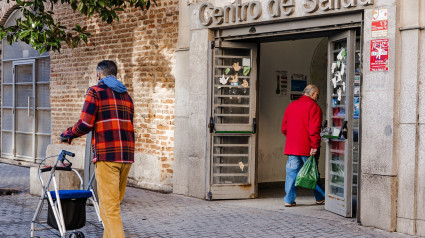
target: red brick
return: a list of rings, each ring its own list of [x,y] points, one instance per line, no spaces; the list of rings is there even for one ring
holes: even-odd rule
[[[120,21],[109,25],[94,17],[90,19],[75,13],[68,6],[57,4],[54,9],[55,13],[54,17],[69,28],[73,28],[77,23],[83,26],[88,26],[89,31],[92,35],[89,39],[89,44],[82,43],[76,48],[71,50],[63,43],[61,53],[50,53],[51,74],[50,95],[52,115],[52,143],[59,144],[57,136],[68,127],[73,125],[79,118],[87,88],[97,82],[94,78],[97,63],[104,59],[114,60],[119,68],[119,78],[123,80],[133,98],[136,113],[134,118],[136,145],[136,153],[145,153],[150,155],[161,156],[161,163],[167,176],[172,176],[173,171],[170,162],[174,160],[174,136],[174,116],[175,100],[174,91],[175,81],[172,72],[178,33],[178,1],[157,0],[158,5],[153,7],[148,11],[142,11],[134,9],[127,9],[123,12],[119,13]],[[4,22],[4,15],[14,2],[0,1],[0,22]],[[74,145],[84,146],[86,141],[84,137],[73,141]],[[163,93],[157,93],[159,87]]]

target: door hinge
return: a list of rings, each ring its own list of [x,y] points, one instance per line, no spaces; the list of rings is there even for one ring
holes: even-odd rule
[[[210,44],[211,49],[214,49],[215,47],[215,41],[214,40],[210,42],[211,46]]]
[[[214,118],[212,117],[210,117],[210,121],[208,125],[209,131],[211,133],[213,133],[215,131],[215,127]]]
[[[208,195],[208,200],[211,201],[212,199],[212,192],[209,192]]]
[[[253,118],[253,126],[252,133],[255,134],[256,134],[256,126],[257,128],[256,122],[256,118]]]

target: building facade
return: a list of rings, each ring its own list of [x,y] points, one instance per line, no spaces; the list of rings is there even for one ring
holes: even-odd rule
[[[95,74],[97,63],[104,59],[114,60],[118,64],[120,80],[128,87],[135,104],[136,160],[130,178],[132,183],[146,188],[168,192],[172,192],[172,182],[174,151],[174,93],[175,49],[178,33],[178,1],[158,1],[157,6],[148,12],[134,9],[129,9],[120,15],[120,21],[115,24],[109,25],[96,18],[88,19],[75,13],[68,7],[57,5],[54,9],[56,18],[70,28],[78,24],[89,27],[92,36],[87,45],[82,44],[73,50],[65,46],[60,53],[45,53],[42,57],[29,47],[22,47],[19,42],[10,46],[3,41],[3,73],[2,82],[12,82],[14,77],[17,84],[14,90],[12,85],[3,85],[2,97],[5,101],[12,93],[16,93],[16,102],[6,106],[15,107],[19,111],[14,118],[6,118],[4,113],[13,110],[3,106],[2,136],[10,136],[2,140],[3,145],[2,158],[19,159],[32,161],[56,154],[63,148],[76,152],[77,156],[73,165],[82,169],[85,152],[85,138],[77,138],[70,147],[60,143],[59,134],[77,121],[79,117],[87,88],[96,83]],[[21,62],[30,68],[34,65],[34,74],[29,71],[22,75],[36,82],[40,79],[47,83],[47,88],[42,92],[34,87],[33,93],[29,86],[19,85],[20,76],[18,70],[13,76],[11,67]],[[11,0],[10,4],[2,2],[1,20],[3,24],[13,24],[17,14]],[[47,74],[39,75],[38,63],[43,59],[47,68]],[[40,118],[41,113],[31,111],[39,109],[52,110],[48,114],[49,118]],[[33,127],[23,128],[28,120],[33,120]],[[40,143],[40,138],[43,132],[49,138]],[[29,94],[21,96],[19,87],[23,87],[22,92]],[[15,125],[7,125],[8,121],[16,121]],[[41,100],[40,95],[47,96],[47,100]],[[37,105],[43,101],[47,105]],[[20,138],[21,133],[28,138]]]
[[[180,8],[180,30],[177,52],[175,135],[174,192],[207,199],[254,197],[258,196],[258,184],[284,180],[286,157],[282,157],[285,138],[280,134],[280,124],[285,107],[300,94],[300,90],[307,83],[317,84],[322,92],[319,102],[329,127],[335,127],[334,134],[337,138],[323,142],[319,168],[326,182],[326,209],[345,216],[356,216],[363,225],[424,236],[425,162],[424,126],[425,118],[424,73],[425,1],[349,0],[237,1],[195,1]]]
[[[261,185],[281,184],[284,180],[287,156],[283,155],[285,139],[279,129],[285,106],[299,97],[305,84],[316,84],[321,92],[319,101],[330,137],[323,140],[319,171],[326,184],[326,209],[345,217],[356,217],[363,225],[410,234],[425,236],[425,96],[425,43],[425,0],[247,0],[211,1],[192,0],[187,1],[157,1],[158,5],[145,12],[128,9],[120,15],[120,22],[109,25],[98,20],[76,16],[70,9],[59,6],[55,8],[56,16],[68,25],[87,25],[93,34],[88,43],[72,50],[65,48],[59,53],[36,55],[24,46],[12,45],[10,49],[2,41],[2,157],[11,160],[21,159],[32,160],[55,154],[63,148],[77,152],[76,166],[83,168],[85,139],[77,139],[72,146],[59,144],[58,135],[78,120],[87,87],[94,84],[95,66],[102,58],[117,61],[120,78],[127,86],[135,102],[136,159],[130,175],[130,183],[140,187],[211,200],[256,198],[261,192]],[[14,14],[12,4],[2,3],[0,24],[11,24]],[[28,127],[19,123],[29,118],[34,122]],[[19,147],[23,142],[32,144],[31,150]],[[20,69],[26,80],[20,82]],[[26,94],[20,97],[20,86]],[[11,95],[16,100],[7,102]],[[19,52],[10,57],[9,52]],[[46,127],[46,118],[51,121]]]

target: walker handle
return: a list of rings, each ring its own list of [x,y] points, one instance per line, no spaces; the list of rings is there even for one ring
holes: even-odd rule
[[[64,150],[62,150],[62,154],[63,153],[66,155],[73,157],[75,157],[75,154],[71,152]]]
[[[72,171],[72,168],[68,167],[56,167],[55,170],[61,170],[68,171]],[[40,169],[41,172],[44,173],[42,172],[47,172],[52,170],[52,167],[51,166],[44,168]]]
[[[65,155],[72,156],[70,157],[75,157],[75,154],[71,152],[64,150],[62,150],[59,156],[59,160],[62,164],[65,168],[66,167],[70,168],[72,165],[72,164],[69,160],[65,158]],[[65,162],[69,163],[67,164],[63,163]]]

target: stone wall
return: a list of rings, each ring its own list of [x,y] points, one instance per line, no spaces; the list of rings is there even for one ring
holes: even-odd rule
[[[425,138],[424,134],[425,130],[425,71],[424,67],[425,63],[425,0],[400,0],[400,38],[401,42],[400,53],[400,85],[399,134],[398,138],[399,148],[397,155],[398,159],[398,185],[397,208],[397,231],[414,235],[425,236],[425,152]]]
[[[398,59],[400,42],[398,28],[399,5],[396,0],[375,3],[373,9],[364,10],[363,51],[363,71],[361,101],[362,128],[361,133],[361,150],[360,205],[360,220],[363,225],[377,227],[385,230],[396,231],[397,172],[398,168],[396,152],[398,147],[397,140],[398,135],[397,116],[399,91],[398,76],[400,68]],[[382,38],[389,38],[389,71],[370,71],[371,40]],[[386,37],[373,38],[371,34],[372,16],[373,10],[388,9],[388,33]]]

